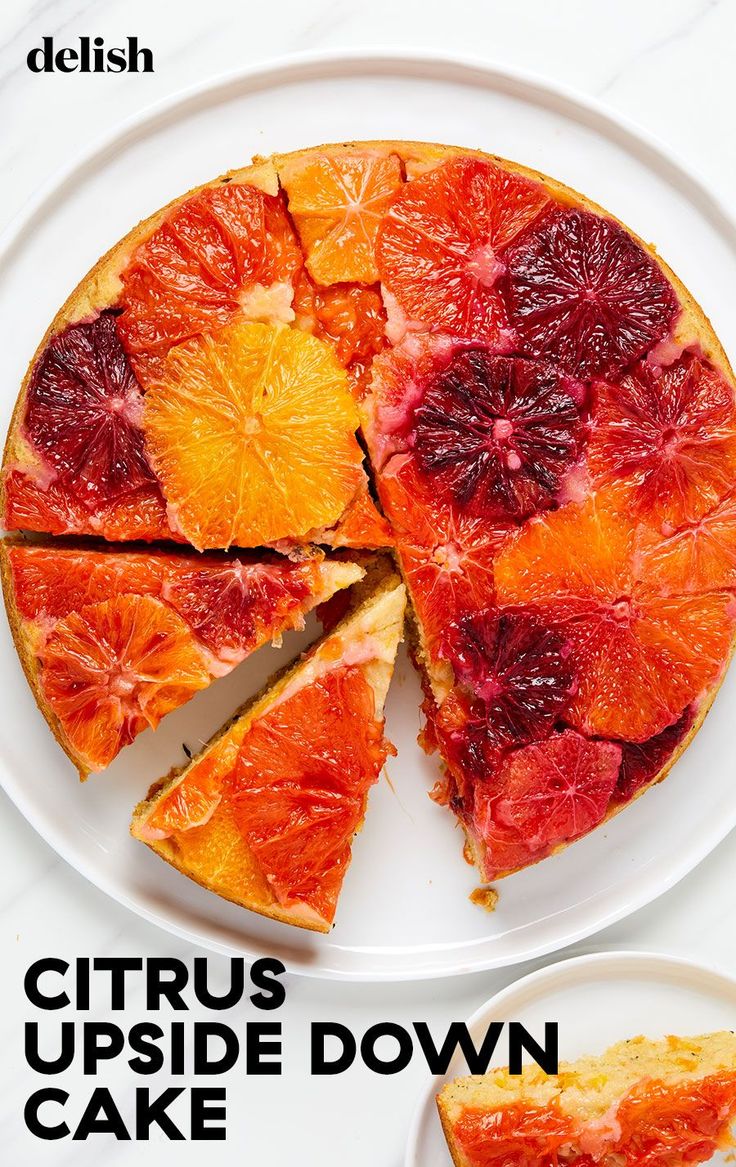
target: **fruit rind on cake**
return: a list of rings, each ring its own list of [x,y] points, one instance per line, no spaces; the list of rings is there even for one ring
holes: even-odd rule
[[[340,750],[340,742],[323,742],[312,760],[309,740],[319,736],[321,726],[302,725],[297,729],[304,748],[286,781],[272,789],[277,800],[285,790],[287,803],[281,828],[278,815],[262,842],[267,846],[281,832],[301,829],[291,810],[303,787],[324,809],[323,798],[339,813],[341,799],[349,802],[350,835],[361,829],[369,786],[376,780],[390,746],[381,743],[383,707],[404,625],[405,589],[387,562],[371,566],[365,581],[353,590],[349,610],[329,633],[236,713],[233,718],[188,764],[154,786],[134,814],[130,832],[178,870],[219,895],[253,911],[310,930],[328,932],[331,926],[340,886],[350,858],[350,839],[339,840],[338,854],[325,859],[327,890],[320,889],[319,856],[308,881],[313,891],[302,899],[285,891],[277,874],[259,861],[260,850],[245,828],[238,825],[239,773],[254,733],[261,733],[260,726],[268,727],[257,756],[268,762],[268,735],[283,731],[273,725],[282,710],[288,718],[289,703],[323,687],[334,677],[357,679],[362,692],[370,695],[373,714],[345,728],[355,737],[345,756],[345,772],[356,754],[374,757],[369,773],[351,774],[359,789],[356,796],[339,788],[340,754],[328,765],[320,751]],[[189,815],[193,799],[199,799],[196,819],[191,826]],[[270,772],[263,771],[260,776],[267,793]]]
[[[198,671],[192,676],[189,696],[231,670],[251,652],[290,629],[302,626],[305,614],[360,579],[364,569],[350,562],[329,560],[317,553],[296,564],[283,557],[226,554],[197,556],[173,549],[167,551],[95,545],[72,546],[43,540],[29,542],[9,536],[0,543],[0,567],[6,608],[18,655],[35,698],[51,730],[83,779],[110,763],[127,741],[111,702],[107,717],[90,697],[89,731],[108,751],[92,755],[83,748],[82,739],[65,720],[54,698],[58,685],[46,659],[60,629],[77,638],[88,620],[101,618],[103,629],[108,627],[108,614],[100,609],[117,601],[145,606],[150,617],[167,614]],[[74,702],[85,697],[81,674],[74,687]],[[208,626],[220,600],[220,629]],[[131,729],[135,737],[147,720],[141,709],[140,725],[136,719]],[[270,599],[260,597],[270,581],[274,594]],[[172,698],[167,712],[183,702]],[[156,665],[155,645],[148,663]]]
[[[490,1167],[513,1164],[535,1167],[555,1161],[607,1166],[623,1162],[629,1167],[682,1167],[687,1163],[704,1162],[714,1153],[733,1146],[733,1125],[736,1120],[736,1034],[724,1031],[693,1037],[670,1036],[656,1041],[641,1036],[620,1042],[602,1054],[560,1064],[558,1075],[546,1075],[537,1065],[525,1065],[521,1075],[511,1075],[506,1068],[491,1069],[486,1075],[455,1079],[436,1096],[439,1114],[455,1167]],[[658,1115],[662,1124],[660,1138],[656,1126]]]

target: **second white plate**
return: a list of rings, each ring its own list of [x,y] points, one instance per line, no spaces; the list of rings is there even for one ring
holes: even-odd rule
[[[536,1037],[543,1034],[545,1020],[559,1023],[560,1060],[573,1060],[583,1055],[601,1053],[617,1041],[642,1034],[656,1039],[673,1033],[683,1036],[736,1028],[736,981],[722,974],[676,958],[640,953],[617,952],[589,955],[554,964],[517,981],[482,1006],[467,1023],[476,1040],[492,1020],[519,1021]],[[421,1097],[408,1140],[405,1167],[451,1167],[451,1160],[437,1113],[435,1096],[446,1082],[469,1071],[462,1061],[456,1061],[446,1076],[430,1079]],[[727,1158],[722,1153],[711,1160],[713,1167],[722,1167]],[[502,1056],[493,1064],[504,1064]]]
[[[421,692],[405,657],[401,657],[388,704],[388,731],[400,751],[389,767],[392,786],[383,781],[372,794],[366,825],[356,844],[333,934],[320,938],[260,919],[214,897],[167,867],[128,835],[129,812],[155,778],[183,759],[182,742],[196,748],[300,643],[293,635],[280,653],[265,650],[166,720],[154,736],[147,732],[103,775],[81,786],[49,733],[24,681],[5,621],[0,625],[0,778],[9,795],[49,844],[100,888],[146,918],[202,946],[252,957],[266,953],[283,958],[291,969],[312,975],[361,979],[412,979],[453,974],[519,962],[577,941],[650,901],[694,867],[736,823],[732,709],[736,707],[736,672],[731,671],[701,734],[666,782],[599,831],[550,861],[503,882],[498,910],[490,916],[467,901],[476,879],[461,857],[461,837],[448,814],[426,798],[438,769],[416,746]],[[658,246],[703,305],[727,347],[736,352],[736,318],[731,307],[736,277],[734,227],[707,192],[664,153],[593,106],[520,75],[469,63],[422,57],[353,56],[291,61],[214,83],[128,124],[31,204],[0,258],[0,314],[14,326],[6,330],[0,355],[0,409],[7,422],[26,363],[55,311],[79,278],[131,225],[187,188],[261,153],[354,138],[415,138],[478,146],[549,172],[603,204]]]

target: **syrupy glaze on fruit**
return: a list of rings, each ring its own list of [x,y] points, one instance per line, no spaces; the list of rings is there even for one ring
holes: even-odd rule
[[[647,1079],[633,1087],[621,1101],[598,1120],[585,1121],[563,1111],[556,1100],[545,1107],[515,1103],[492,1111],[466,1107],[453,1123],[452,1134],[468,1167],[679,1167],[708,1161],[716,1151],[731,1145],[730,1131],[736,1115],[736,1072],[725,1071],[700,1079],[673,1084]]]
[[[485,878],[494,878],[548,855],[601,823],[665,771],[708,707],[729,656],[736,624],[736,408],[732,378],[708,329],[654,255],[617,221],[553,182],[488,157],[408,144],[372,144],[322,148],[277,158],[197,190],[155,218],[102,281],[111,302],[54,333],[34,363],[4,466],[4,511],[8,527],[121,539],[178,539],[202,548],[238,546],[377,548],[393,545],[411,595],[427,699],[424,743],[439,753],[446,771],[435,794],[459,815]],[[221,660],[240,650],[230,628],[244,616],[235,578],[209,612],[209,599],[193,617],[198,638]]]

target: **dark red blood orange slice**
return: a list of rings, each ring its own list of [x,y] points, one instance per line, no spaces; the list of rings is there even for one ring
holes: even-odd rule
[[[350,855],[351,842],[362,821],[368,789],[377,779],[390,748],[383,737],[383,722],[376,717],[373,691],[359,668],[340,666],[281,702],[251,726],[241,745],[237,764],[227,795],[237,825],[282,906],[305,902],[324,919],[331,919]]]
[[[666,728],[720,676],[729,655],[734,629],[734,606],[729,592],[688,595],[674,593],[665,571],[658,575],[635,554],[634,531],[628,517],[617,516],[600,497],[579,505],[570,505],[531,521],[499,556],[494,566],[499,605],[529,605],[547,625],[560,627],[572,643],[580,684],[568,717],[582,732],[641,743]]]
[[[579,460],[585,431],[581,417],[582,388],[549,363],[494,356],[483,349],[456,352],[445,369],[430,379],[414,412],[412,441],[417,463],[426,474],[445,483],[458,504],[493,518],[505,517],[522,518],[552,504],[566,473]]]
[[[688,355],[663,369],[642,361],[615,382],[597,383],[588,463],[596,483],[621,490],[626,504],[668,530],[696,521],[710,510],[731,490],[736,474],[736,405],[731,385],[709,362]]]
[[[49,480],[64,496],[92,511],[141,490],[152,493],[156,483],[145,454],[142,428],[142,397],[140,388],[117,335],[114,313],[104,311],[96,320],[71,325],[50,340],[34,368],[26,396],[23,430],[28,443],[49,469]]]
[[[221,659],[241,659],[257,645],[289,628],[303,624],[303,613],[317,584],[318,569],[308,561],[300,563],[272,557],[258,558],[239,556],[218,563],[215,559],[201,567],[194,559],[190,567],[176,571],[164,585],[163,596],[184,618],[200,640]]]
[[[566,730],[540,743],[533,743],[512,752],[505,760],[498,780],[502,791],[495,809],[495,818],[501,825],[518,830],[532,851],[545,851],[586,834],[603,820],[617,783],[621,761],[621,747],[615,743],[589,740],[572,730]]]
[[[282,200],[246,184],[233,183],[203,189],[176,206],[147,240],[140,245],[123,271],[123,312],[117,324],[124,343],[140,377],[146,384],[172,346],[204,333],[211,333],[237,318],[266,323],[288,322],[294,319],[292,304],[294,284],[304,261]]]
[[[535,616],[523,611],[500,613],[492,608],[461,618],[449,626],[443,642],[443,653],[452,665],[456,680],[481,701],[488,740],[496,747],[521,744],[545,737],[557,720],[562,716],[576,689],[576,669],[571,657],[571,645],[560,632],[545,628]]]
[[[412,600],[427,646],[431,649],[450,622],[464,614],[488,607],[494,600],[493,558],[509,532],[508,526],[490,524],[484,519],[467,515],[459,511],[450,499],[433,492],[417,468],[412,455],[394,455],[378,480],[379,495],[386,515],[395,533],[397,552],[412,595]]]
[[[164,604],[150,596],[121,596],[75,611],[57,623],[41,652],[41,688],[79,760],[91,771],[107,766],[119,751],[148,726],[155,727],[163,716],[210,683],[211,675],[203,655],[184,620]]]
[[[406,184],[393,204],[378,233],[376,252],[379,272],[394,310],[389,339],[397,342],[406,329],[427,329],[466,339],[481,340],[504,352],[513,346],[505,309],[497,284],[505,266],[499,253],[550,204],[543,186],[478,158],[460,157],[447,162]]]
[[[679,310],[678,297],[659,266],[626,230],[611,220],[584,210],[557,211],[527,233],[503,255],[507,270],[502,285],[511,324],[518,337],[520,350],[528,355],[548,357],[556,361],[571,374],[583,379],[610,375],[640,357],[667,335]]]
[[[688,706],[677,721],[657,735],[642,743],[622,743],[622,761],[616,793],[617,800],[629,801],[659,775],[670,761],[694,723],[696,710]]]

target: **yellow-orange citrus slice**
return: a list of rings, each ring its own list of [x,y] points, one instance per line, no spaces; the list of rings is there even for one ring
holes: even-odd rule
[[[197,549],[260,545],[302,536],[314,528],[334,526],[363,483],[362,454],[354,433],[359,420],[344,372],[327,344],[296,330],[252,323],[237,323],[220,330],[215,339],[204,335],[174,349],[166,359],[161,379],[153,384],[144,398],[144,427],[149,454],[161,482],[173,523]]]
[[[59,621],[43,650],[41,682],[45,698],[60,721],[63,731],[80,759],[91,771],[103,768],[147,726],[155,727],[164,715],[188,700],[196,692],[209,684],[211,677],[204,655],[182,617],[151,596],[122,595],[110,600],[86,606]]]
[[[396,155],[380,156],[362,152],[353,154],[314,155],[288,160],[280,169],[280,178],[287,193],[288,205],[307,256],[306,265],[312,277],[320,284],[328,285],[340,282],[375,283],[378,277],[374,254],[375,239],[382,219],[402,184],[401,163]]]

